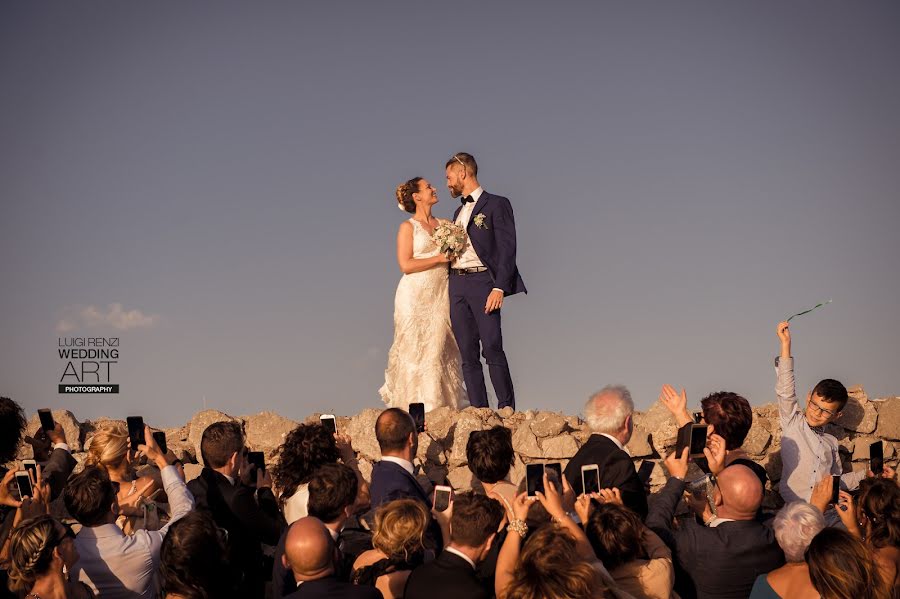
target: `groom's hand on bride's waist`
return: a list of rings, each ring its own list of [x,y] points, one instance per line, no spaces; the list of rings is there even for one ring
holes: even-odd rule
[[[502,290],[494,288],[488,297],[485,306],[485,313],[488,314],[495,310],[501,309],[503,303],[504,293]]]

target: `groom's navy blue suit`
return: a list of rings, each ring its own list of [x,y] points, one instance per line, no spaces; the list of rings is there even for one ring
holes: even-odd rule
[[[476,407],[489,407],[479,352],[479,343],[488,368],[498,402],[498,409],[507,406],[515,408],[515,398],[507,360],[502,345],[501,322],[501,309],[485,314],[485,306],[488,296],[494,288],[502,289],[505,297],[521,292],[527,292],[516,265],[516,232],[513,212],[509,199],[483,191],[474,207],[466,229],[472,246],[487,272],[459,274],[451,268],[449,288],[451,321],[454,334],[461,354],[463,373],[470,403]],[[477,215],[483,215],[482,226],[476,223]],[[454,222],[462,210],[460,206],[454,214]]]

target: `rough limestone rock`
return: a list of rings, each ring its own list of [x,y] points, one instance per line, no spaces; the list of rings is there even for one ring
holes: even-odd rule
[[[579,447],[574,438],[567,435],[561,435],[546,439],[541,442],[543,458],[548,459],[569,459],[578,451]]]
[[[215,410],[205,410],[195,414],[188,425],[188,441],[193,448],[194,454],[197,458],[199,462],[202,462],[200,444],[204,430],[210,425],[216,422],[229,421],[241,422],[240,420],[222,412]]]
[[[84,438],[82,437],[81,425],[76,419],[73,413],[67,410],[52,410],[54,421],[61,424],[66,437],[66,441],[72,451],[77,452],[82,451]],[[41,427],[38,415],[35,413],[29,420],[26,426],[26,435],[33,437]],[[26,445],[27,451],[27,457],[23,456],[25,460],[32,458],[31,445]]]
[[[263,451],[268,464],[277,448],[283,443],[285,438],[299,423],[272,412],[265,411],[255,415],[243,417],[247,444],[251,451]]]
[[[448,407],[439,407],[426,414],[426,429],[429,435],[434,439],[446,446],[446,440],[449,435],[455,420],[459,413]]]
[[[861,392],[850,396],[847,403],[842,410],[841,416],[835,419],[834,423],[839,425],[846,429],[867,434],[875,432],[878,416],[875,406],[869,401],[863,392]]]
[[[450,448],[448,460],[451,467],[460,466],[467,463],[466,450],[466,445],[471,432],[476,431],[484,430],[485,426],[481,414],[470,412],[470,410],[482,410],[477,408],[467,408],[456,421],[452,431],[453,440]]]
[[[364,457],[372,461],[378,461],[381,457],[381,453],[375,435],[375,423],[382,410],[374,408],[368,408],[351,418],[346,431],[351,437],[351,444],[354,450]]]
[[[531,430],[539,440],[550,437],[555,437],[561,434],[566,426],[566,421],[564,417],[554,413],[538,413],[530,423]]]
[[[467,466],[460,466],[449,471],[447,478],[452,488],[460,492],[470,490],[473,486],[480,485],[477,480]]]
[[[854,462],[861,461],[867,461],[869,458],[870,444],[880,440],[876,437],[872,436],[860,436],[855,439],[855,448],[852,453],[852,459]],[[883,442],[883,454],[886,461],[892,459],[896,454],[895,449],[892,443],[888,442]]]
[[[875,432],[876,436],[887,439],[896,440],[900,440],[900,397],[893,397],[878,400],[874,402],[877,406],[879,417],[877,426]]]
[[[512,436],[512,442],[515,452],[520,455],[529,458],[539,458],[543,456],[542,448],[538,445],[537,439],[531,431],[530,427],[526,425],[522,425],[515,430]]]
[[[668,409],[661,402],[656,401],[646,413],[637,413],[634,419],[636,424],[647,430],[651,431],[651,443],[657,454],[664,456],[668,454],[669,450],[675,446],[678,429],[674,419]]]
[[[185,482],[189,482],[199,477],[204,466],[197,464],[188,463],[184,465]]]
[[[650,432],[643,427],[635,425],[632,436],[626,446],[633,458],[638,458],[650,456],[654,454],[654,450],[650,443]],[[584,443],[583,440],[580,445]]]
[[[772,437],[767,428],[762,425],[757,417],[754,417],[753,424],[742,446],[750,455],[763,455]]]
[[[357,463],[358,463],[358,467],[363,478],[366,482],[371,482],[371,475],[373,467],[372,463],[367,460],[363,459],[359,459]]]
[[[417,457],[423,464],[429,462],[438,465],[443,465],[447,463],[447,458],[445,453],[441,444],[434,440],[427,434],[420,434],[418,438],[419,442],[417,453]]]

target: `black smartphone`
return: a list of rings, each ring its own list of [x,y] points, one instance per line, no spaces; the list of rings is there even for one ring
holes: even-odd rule
[[[650,479],[655,466],[654,462],[650,460],[644,460],[641,464],[637,474],[639,478],[643,484],[647,484]]]
[[[704,457],[704,450],[706,446],[707,436],[707,427],[704,425],[693,424],[691,428],[690,451],[690,458],[697,458]]]
[[[870,444],[869,451],[869,458],[870,462],[869,468],[872,473],[877,476],[881,475],[884,471],[883,441],[879,440]]]
[[[423,403],[409,403],[409,413],[415,424],[417,433],[425,432],[425,411]]]
[[[684,449],[690,447],[693,423],[687,423],[679,429],[677,433],[676,448],[675,447],[676,456],[680,458]]]
[[[562,468],[560,463],[555,462],[553,463],[545,463],[544,468],[549,481],[553,483],[558,493],[562,494]]]
[[[30,477],[28,472],[24,470],[16,472],[15,477],[19,492],[20,499],[27,497],[33,497],[33,490]]]
[[[527,497],[536,497],[538,491],[539,492],[544,493],[543,475],[544,475],[544,464],[528,464],[526,467],[526,477]]]
[[[256,466],[259,471],[264,472],[266,471],[264,452],[258,451],[252,451],[248,453],[248,462]]]
[[[320,422],[322,426],[326,428],[330,433],[335,434],[336,432],[336,420],[334,415],[330,414],[324,414],[320,416]]]
[[[598,465],[594,464],[582,466],[581,470],[583,493],[586,494],[596,493],[600,491],[599,470]]]
[[[55,426],[55,422],[53,418],[52,413],[50,409],[40,409],[37,411],[41,425],[41,427],[45,432],[54,430]]]
[[[439,485],[435,486],[433,508],[438,512],[445,512],[450,506],[450,504],[452,489],[448,486]]]
[[[23,460],[23,467],[25,471],[31,473],[33,479],[37,481],[37,464],[35,460],[31,459],[32,460]]]
[[[166,439],[165,432],[161,431],[156,431],[152,433],[153,437],[162,454],[165,455],[167,452],[167,443]]]
[[[131,442],[131,448],[136,451],[139,445],[145,444],[145,435],[143,418],[140,416],[130,416],[126,418],[129,437]]]
[[[832,481],[833,483],[832,488],[832,492],[831,503],[836,505],[838,503],[839,499],[840,484],[841,476],[839,475],[832,475]]]

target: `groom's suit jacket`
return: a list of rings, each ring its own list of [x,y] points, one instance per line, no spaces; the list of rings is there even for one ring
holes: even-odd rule
[[[483,191],[474,207],[467,228],[467,232],[474,250],[491,275],[495,287],[503,290],[505,296],[527,291],[516,265],[516,232],[513,212],[510,202],[507,198]],[[484,215],[484,227],[480,227],[475,224],[475,217],[480,214]],[[454,214],[454,222],[462,210],[460,206]]]

